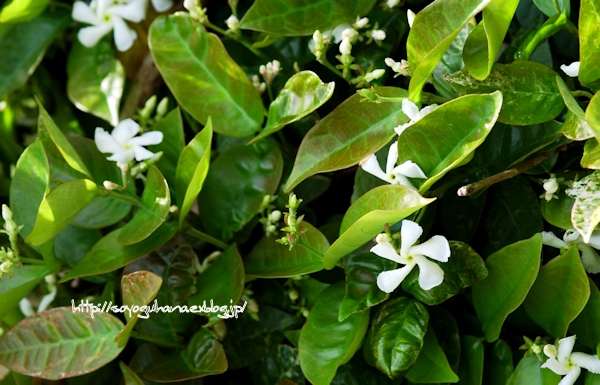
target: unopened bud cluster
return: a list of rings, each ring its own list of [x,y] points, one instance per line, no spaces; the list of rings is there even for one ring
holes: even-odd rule
[[[282,217],[281,211],[275,209],[275,206],[271,204],[277,197],[275,196],[265,195],[261,204],[260,210],[261,217],[259,221],[263,226],[264,231],[266,236],[277,235],[278,231],[279,222]]]
[[[286,206],[290,211],[284,214],[284,221],[287,226],[280,230],[287,233],[285,236],[276,241],[284,245],[288,245],[290,250],[298,243],[300,234],[306,232],[306,228],[300,228],[300,225],[303,219],[304,215],[297,217],[297,210],[303,199],[297,199],[296,195],[292,193],[289,198],[289,202]]]
[[[19,255],[17,241],[18,233],[22,226],[17,226],[13,219],[12,213],[10,209],[7,205],[2,205],[2,216],[4,220],[4,224],[3,228],[0,232],[9,236],[10,247],[0,247],[0,279],[6,274],[9,278],[12,277],[14,269],[21,266],[21,262],[19,260]]]
[[[185,8],[189,11],[191,18],[197,21],[202,24],[205,24],[208,20],[206,13],[206,8],[203,8],[200,3],[200,0],[184,0],[183,4]]]
[[[164,97],[157,105],[157,99],[156,95],[152,95],[146,102],[144,106],[139,110],[136,118],[137,118],[143,131],[147,127],[153,125],[154,122],[163,118],[166,114],[168,110],[168,98]],[[153,115],[154,111],[156,113]]]
[[[280,61],[274,60],[271,62],[269,62],[265,65],[261,65],[259,68],[259,73],[261,74],[267,85],[270,85],[275,77],[277,76],[281,69]]]
[[[546,344],[546,342],[538,336],[534,341],[527,337],[523,336],[525,343],[519,347],[519,350],[524,350],[526,351],[524,355],[526,358],[533,354],[537,356],[538,360],[542,361],[541,354]]]

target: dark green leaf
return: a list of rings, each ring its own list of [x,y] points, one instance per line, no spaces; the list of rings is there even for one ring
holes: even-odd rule
[[[513,357],[510,346],[504,340],[498,340],[489,347],[488,354],[486,356],[486,360],[484,364],[484,375],[483,377],[486,385],[506,385],[507,382],[513,371]]]
[[[461,358],[458,373],[460,380],[460,384],[469,385],[482,385],[484,365],[484,347],[481,338],[468,335],[461,336]]]
[[[69,225],[54,239],[54,250],[57,258],[66,264],[70,268],[71,268],[78,264],[81,260],[102,237],[100,230],[94,229],[83,229]]]
[[[347,363],[339,367],[334,378],[331,383],[331,385],[392,385],[398,383],[389,379],[380,371],[367,363],[361,354],[355,354],[353,358]]]
[[[541,363],[536,356],[532,354],[528,357],[525,357],[521,359],[515,370],[509,379],[507,385],[520,385],[524,384],[531,385],[557,385],[560,381],[562,377],[547,369],[541,369]]]
[[[590,295],[586,305],[581,312],[571,323],[569,327],[569,332],[578,336],[578,342],[591,349],[595,349],[600,342],[600,329],[596,326],[600,324],[600,292],[596,284],[589,278]]]
[[[305,379],[301,371],[299,362],[297,349],[288,345],[276,345],[269,353],[266,357],[250,366],[249,369],[253,384],[258,385],[268,385],[277,384],[286,380],[298,385],[305,385]]]
[[[486,195],[485,193],[475,198],[471,197],[461,197],[454,193],[449,194],[445,194],[441,202],[441,219],[450,238],[468,243],[473,237],[479,228],[480,221],[486,201]]]
[[[565,230],[572,229],[573,225],[571,221],[571,213],[575,200],[565,194],[565,189],[563,185],[555,194],[558,198],[547,201],[544,199],[540,199],[540,210],[545,220],[552,225],[561,228]],[[590,139],[594,141],[596,139]]]
[[[19,23],[31,20],[43,13],[43,12],[50,3],[51,0],[14,0],[5,5],[0,14],[0,23]]]
[[[600,77],[600,36],[597,32],[597,27],[600,22],[600,3],[596,0],[582,0],[580,4],[579,23],[579,36],[580,62],[579,79],[582,84],[587,87],[598,88]]]
[[[569,16],[570,12],[570,0],[559,0],[555,2],[554,0],[532,0],[535,4],[546,16],[550,17],[554,15],[559,12],[561,12]],[[559,8],[557,10],[555,4],[557,4]]]
[[[406,374],[407,379],[414,383],[455,383],[460,380],[452,370],[445,355],[438,342],[435,333],[430,325],[423,341],[423,346],[416,362]]]
[[[460,355],[461,347],[459,329],[456,321],[450,312],[444,308],[439,306],[429,308],[430,319],[429,324],[433,328],[440,346],[444,352],[449,363],[452,369],[456,372],[459,366]]]
[[[585,375],[585,385],[596,385],[600,384],[600,374],[595,374],[591,372],[586,372]]]
[[[432,83],[439,95],[450,98],[454,98],[458,96],[449,83],[444,80],[445,75],[461,70],[464,66],[462,54],[465,42],[467,38],[475,26],[474,23],[469,22],[463,27],[447,49],[440,61],[435,68],[432,75]]]
[[[123,374],[124,380],[125,385],[143,385],[144,383],[134,371],[121,361],[120,363],[119,361],[119,367],[120,367]]]
[[[33,265],[26,265],[14,270],[14,275],[10,278],[6,275],[0,279],[0,296],[2,300],[0,303],[0,322],[4,319],[10,311],[14,309],[25,296],[31,292],[44,277],[51,273],[45,266]]]

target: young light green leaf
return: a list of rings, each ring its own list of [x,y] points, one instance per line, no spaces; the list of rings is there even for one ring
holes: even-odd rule
[[[165,179],[156,166],[152,166],[148,172],[146,183],[142,196],[140,205],[134,217],[120,230],[117,241],[124,245],[131,245],[142,241],[151,235],[165,220],[169,212],[171,200],[168,186]]]
[[[424,198],[415,191],[402,185],[384,185],[371,190],[353,203],[344,216],[340,230],[340,236],[327,251],[323,258],[323,264],[326,269],[332,269],[338,260],[347,254],[361,246],[382,232],[386,223],[392,225],[435,200]]]
[[[579,79],[582,85],[591,88],[598,88],[600,84],[600,36],[597,32],[597,27],[600,22],[600,2],[597,0],[582,0],[580,4],[579,23],[579,40],[580,62]]]
[[[240,22],[240,28],[260,31],[278,35],[297,36],[312,35],[316,29],[322,31],[332,29],[338,25],[355,19],[357,15],[367,15],[375,4],[377,0],[313,0],[309,1],[303,0],[280,0],[275,2],[267,0],[256,0]]]
[[[590,288],[588,284],[588,278],[579,254],[579,250],[575,247],[571,247],[562,255],[550,261],[540,269],[537,279],[524,302],[524,308],[531,318],[546,331],[556,338],[564,338],[569,325],[580,313],[584,308],[590,296]]]
[[[423,346],[419,355],[415,363],[406,374],[405,377],[413,383],[455,383],[459,381],[458,377],[451,368],[444,352],[440,346],[431,325],[429,325],[423,341]]]
[[[0,321],[2,321],[6,315],[18,305],[21,299],[31,292],[44,277],[52,272],[44,266],[36,265],[26,265],[14,270],[14,275],[10,278],[6,275],[0,279],[0,296],[2,300],[0,303]]]
[[[176,169],[179,158],[185,146],[185,139],[183,123],[179,106],[170,112],[163,118],[157,121],[151,130],[154,131],[159,131],[163,133],[163,141],[157,145],[148,146],[148,150],[154,153],[162,152],[163,153],[157,166],[167,181],[172,193],[176,190]],[[177,204],[181,205],[178,200]]]
[[[149,38],[149,46],[155,62],[165,81],[180,105],[202,124],[206,125],[210,115],[228,118],[215,120],[213,130],[218,133],[236,137],[244,137],[255,133],[260,127],[265,112],[260,96],[242,69],[230,58],[218,37],[205,31],[203,26],[191,19],[188,13],[178,13],[157,18],[150,27]],[[180,70],[185,67],[185,71]]]
[[[582,167],[590,169],[594,169],[596,170],[600,169],[600,147],[598,141],[594,138],[593,138],[586,141],[584,148],[583,156],[580,163]]]
[[[97,185],[89,179],[77,179],[59,185],[46,196],[45,196],[40,205],[33,230],[27,237],[25,241],[37,247],[55,238],[72,220],[81,210],[97,196],[98,190]]]
[[[285,186],[285,191],[289,192],[303,180],[317,173],[339,170],[355,165],[384,146],[395,136],[394,127],[407,122],[408,118],[395,103],[361,103],[362,95],[354,94],[314,126],[304,137],[297,154],[292,172]],[[406,90],[390,87],[382,87],[373,89],[379,96],[399,98],[407,97]]]
[[[532,238],[514,243],[505,247],[489,256],[486,261],[489,274],[487,278],[472,285],[473,305],[480,321],[487,341],[492,342],[498,338],[503,323],[507,316],[515,310],[525,299],[538,274],[542,244],[542,238],[540,234],[536,234]]]
[[[421,98],[421,90],[434,70],[436,66],[454,39],[466,24],[485,7],[489,4],[490,0],[444,0],[433,2],[417,14],[412,27],[408,36],[407,45],[408,60],[412,75],[409,87],[409,96],[412,101],[419,102]]]
[[[89,314],[72,311],[71,307],[59,307],[25,318],[6,333],[0,340],[0,363],[15,372],[50,380],[57,380],[76,376],[93,371],[113,360],[121,351],[113,341],[114,337],[123,327],[122,321],[108,313],[95,313],[93,319]],[[49,357],[59,357],[63,357],[49,365],[47,361]]]
[[[307,230],[304,234],[300,235],[301,242],[291,250],[287,247],[275,242],[275,237],[269,237],[265,236],[258,242],[244,259],[244,268],[247,276],[266,278],[287,278],[295,276],[313,273],[323,269],[323,264],[322,260],[323,256],[329,247],[329,243],[323,234],[310,224],[305,221],[301,223],[301,227]]]
[[[596,326],[600,324],[600,291],[592,279],[588,277],[590,292],[589,298],[585,306],[581,312],[571,323],[568,328],[570,334],[576,334],[578,338],[578,342],[590,349],[596,349],[597,345],[600,344],[600,329]]]
[[[558,116],[564,108],[564,104],[555,80],[556,73],[545,65],[528,61],[516,61],[509,64],[495,64],[492,68],[490,75],[482,82],[461,71],[445,76],[459,94],[477,94],[501,91],[503,98],[503,102],[498,121],[513,125],[528,125],[546,122]]]
[[[496,92],[488,95],[470,95],[461,97],[444,104],[404,130],[398,139],[398,165],[410,160],[417,164],[428,178],[418,189],[422,194],[449,171],[458,166],[485,140],[495,123],[502,105],[502,94]]]
[[[585,243],[589,242],[592,233],[600,221],[600,172],[594,172],[592,175],[590,180],[581,194],[576,199],[571,212],[571,221],[574,228],[579,231]]]
[[[198,133],[182,151],[177,164],[175,180],[175,186],[177,202],[180,207],[179,212],[179,226],[181,226],[202,188],[209,169],[212,138],[213,134],[212,129],[212,119],[209,117],[206,125],[202,131]]]
[[[562,131],[566,137],[572,140],[585,140],[594,136],[594,133],[591,127],[586,120],[585,113],[581,107],[572,95],[568,87],[561,77],[556,76],[556,82],[560,93],[569,111],[563,125]],[[600,132],[600,126],[598,131]]]
[[[107,40],[100,40],[94,47],[86,48],[76,39],[69,55],[67,65],[67,95],[76,107],[85,112],[90,113],[103,119],[115,127],[119,122],[119,106],[125,82],[125,76],[123,66],[114,56],[111,45]]]
[[[287,82],[275,100],[271,103],[269,107],[266,126],[259,134],[251,140],[248,144],[254,143],[261,139],[278,131],[287,125],[300,119],[314,111],[330,99],[333,94],[335,86],[335,82],[323,83],[319,77],[313,71],[303,71],[293,75]]]
[[[342,322],[338,322],[338,310],[344,294],[345,283],[340,282],[329,287],[322,292],[310,313],[301,331],[299,341],[299,358],[302,371],[308,380],[315,385],[328,385],[334,377],[338,367],[348,362],[359,348],[366,333],[369,322],[369,310],[362,313],[351,315]]]
[[[585,115],[585,120],[588,122],[592,132],[593,132],[596,139],[600,139],[600,92],[597,92],[591,100],[586,110]]]
[[[0,23],[20,23],[31,20],[42,14],[46,7],[50,4],[51,0],[14,0],[4,6],[4,7],[0,13]]]

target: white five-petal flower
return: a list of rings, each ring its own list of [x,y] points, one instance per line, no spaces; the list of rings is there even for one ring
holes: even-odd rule
[[[138,137],[136,137],[140,130],[140,126],[134,121],[130,119],[126,119],[118,124],[110,134],[100,127],[96,128],[95,135],[95,144],[102,153],[111,153],[112,155],[106,159],[125,164],[130,162],[135,158],[136,162],[156,157],[156,155],[142,146],[153,145],[161,143],[163,139],[163,133],[158,131],[153,131],[147,132]]]
[[[396,144],[391,144],[388,154],[386,168],[386,173],[381,168],[375,154],[372,155],[362,162],[360,164],[363,170],[391,184],[399,184],[414,189],[416,189],[408,178],[414,178],[427,179],[426,175],[423,172],[418,165],[411,161],[407,161],[400,165],[396,166],[396,163],[398,159],[398,149]]]
[[[544,354],[549,357],[541,367],[550,369],[555,373],[564,377],[558,385],[573,385],[579,376],[582,367],[593,373],[600,374],[600,361],[597,356],[578,352],[572,352],[575,343],[576,335],[558,340],[558,349],[553,345],[548,344],[544,346]]]
[[[600,272],[600,257],[596,251],[596,250],[600,250],[600,231],[594,231],[591,236],[589,242],[585,243],[578,231],[572,229],[566,231],[561,241],[554,233],[544,231],[542,232],[543,244],[557,248],[567,248],[573,246],[581,251],[581,256],[584,267],[588,273],[595,274]]]
[[[116,47],[120,51],[126,51],[132,46],[134,41],[137,37],[137,33],[128,26],[125,20],[138,23],[143,20],[145,16],[147,4],[147,0],[128,0],[124,2],[116,2],[113,0],[92,0],[89,5],[81,1],[76,1],[73,6],[72,15],[73,19],[80,22],[93,25],[79,30],[78,35],[78,39],[84,46],[89,47],[95,46],[100,39],[114,29],[114,39]]]
[[[579,74],[580,65],[580,61],[576,61],[568,65],[561,65],[560,68],[567,76],[572,77],[577,77]]]
[[[379,256],[404,265],[400,268],[383,272],[378,275],[377,284],[382,291],[390,293],[396,289],[417,264],[419,268],[419,284],[424,290],[428,290],[439,285],[443,282],[444,272],[438,264],[427,259],[428,258],[441,262],[447,262],[451,254],[449,243],[445,237],[438,235],[434,236],[424,243],[416,245],[417,241],[423,232],[422,227],[416,223],[409,220],[403,220],[401,230],[401,241],[400,254],[396,252],[385,233],[376,236],[377,245],[369,250]]]
[[[432,104],[428,106],[424,107],[420,110],[417,105],[408,99],[403,99],[402,104],[402,110],[404,113],[410,120],[409,122],[398,126],[394,129],[398,135],[401,135],[404,130],[413,124],[421,119],[428,114],[435,110],[439,106],[436,104]]]

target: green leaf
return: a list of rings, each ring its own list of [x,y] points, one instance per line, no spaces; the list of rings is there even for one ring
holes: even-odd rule
[[[496,91],[501,91],[503,98],[502,108],[497,121],[512,125],[529,125],[546,122],[558,116],[564,108],[564,103],[555,81],[556,73],[545,65],[528,61],[516,61],[509,64],[495,64],[492,68],[490,75],[483,81],[478,81],[462,71],[448,75],[444,78],[450,83],[460,95],[490,93]]]
[[[142,241],[148,237],[158,228],[163,224],[169,212],[171,200],[167,183],[165,179],[156,166],[152,166],[148,172],[145,187],[142,196],[140,205],[134,217],[120,230],[117,241],[124,245],[131,245]]]
[[[0,322],[4,319],[10,311],[14,309],[19,303],[21,299],[31,292],[44,277],[51,273],[45,266],[35,265],[26,265],[14,270],[12,279],[5,275],[0,281],[0,297],[3,299],[0,303]]]
[[[97,185],[93,182],[87,179],[80,179],[68,182],[59,185],[46,196],[41,202],[34,227],[31,233],[27,237],[25,241],[35,246],[39,246],[55,238],[72,220],[98,193]]]
[[[484,374],[483,378],[486,385],[506,385],[507,382],[513,371],[513,357],[510,346],[504,340],[498,340],[490,346],[484,367]]]
[[[252,364],[249,368],[250,376],[254,385],[269,385],[283,383],[287,380],[296,384],[304,383],[305,379],[301,371],[298,359],[298,353],[297,349],[288,345],[276,345],[262,360]]]
[[[424,198],[415,191],[402,185],[384,185],[371,190],[353,203],[344,216],[340,230],[340,236],[327,251],[323,258],[323,264],[326,269],[332,269],[338,260],[347,254],[361,246],[383,231],[385,223],[392,225],[435,200]]]
[[[491,0],[487,6],[482,10],[482,20],[475,30],[470,34],[465,43],[463,54],[463,58],[465,66],[471,75],[475,78],[481,80],[485,79],[490,73],[493,65],[498,54],[519,3],[519,0]]]
[[[572,140],[583,140],[588,139],[594,136],[594,133],[591,127],[586,120],[585,112],[571,94],[571,92],[566,84],[561,77],[556,76],[556,81],[557,85],[565,104],[569,111],[562,128],[562,131],[566,137]]]
[[[600,169],[600,147],[597,140],[595,139],[590,139],[585,142],[583,156],[581,159],[581,166],[585,168],[592,169],[596,169],[594,170]]]
[[[391,270],[396,266],[394,262],[371,253],[365,254],[351,254],[344,259],[344,267],[346,271],[346,291],[339,310],[338,320],[342,321],[352,314],[362,312],[386,300],[390,295],[380,290],[377,285],[377,277],[382,271]]]
[[[600,2],[597,0],[582,0],[580,4],[579,23],[579,37],[580,61],[579,79],[582,85],[591,88],[598,88],[600,77],[600,37],[597,32],[597,27],[600,22]]]
[[[260,96],[243,70],[230,58],[218,37],[205,31],[203,26],[190,18],[189,13],[179,13],[172,15],[159,17],[152,23],[149,33],[149,46],[156,65],[180,106],[190,113],[199,123],[206,124],[210,115],[228,118],[215,120],[213,130],[218,133],[236,137],[245,137],[258,131],[263,120],[264,109]]]
[[[461,338],[461,356],[460,365],[458,371],[458,375],[460,379],[460,384],[469,385],[482,385],[484,365],[484,347],[481,338],[468,335],[463,335]]]
[[[542,362],[533,354],[528,357],[523,357],[519,362],[515,370],[509,379],[507,385],[520,385],[524,384],[533,385],[558,385],[561,379],[561,377],[550,370],[541,368]]]
[[[452,371],[445,354],[438,342],[435,333],[430,325],[423,340],[423,346],[416,362],[406,374],[406,378],[413,383],[457,383],[459,379],[456,374]]]
[[[466,40],[474,28],[474,18],[472,22],[468,22],[460,31],[448,48],[435,68],[432,75],[431,81],[437,92],[441,96],[450,98],[454,98],[458,96],[449,83],[444,80],[445,75],[461,70],[464,66],[462,54]]]
[[[449,171],[457,167],[485,140],[495,123],[502,104],[503,96],[498,92],[487,95],[473,95],[460,97],[442,105],[414,124],[404,130],[398,139],[398,165],[411,160],[419,166],[428,179],[420,185],[420,193],[426,191]]]
[[[550,17],[554,15],[559,12],[561,12],[569,16],[570,12],[570,0],[557,0],[555,3],[554,0],[532,0],[535,4],[546,16]],[[557,10],[555,4],[559,7]]]
[[[274,194],[281,178],[283,166],[281,151],[274,140],[269,137],[251,146],[239,145],[231,147],[224,151],[220,155],[211,165],[198,201],[201,220],[207,233],[226,242],[232,239],[233,233],[242,229],[258,212],[264,196]]]
[[[0,39],[4,42],[0,46],[0,81],[0,97],[12,92],[23,85],[35,70],[42,59],[46,50],[55,38],[71,21],[70,12],[60,11],[53,11],[44,13],[35,19],[25,23],[13,24],[5,24],[0,31]]]
[[[3,8],[0,14],[0,23],[19,23],[31,20],[43,13],[46,8],[50,3],[51,0],[13,0]]]
[[[105,313],[96,313],[92,319],[89,314],[72,311],[71,307],[58,307],[26,318],[9,330],[0,340],[0,363],[15,372],[50,380],[56,380],[76,376],[96,370],[114,359],[121,351],[113,341],[114,337],[123,327],[122,322],[111,314]],[[53,360],[50,366],[47,361],[52,357],[61,357],[61,360]]]
[[[176,191],[176,169],[179,158],[185,146],[185,140],[183,123],[179,106],[170,112],[162,119],[156,122],[152,128],[153,131],[158,131],[163,133],[163,141],[157,145],[148,146],[149,150],[154,153],[163,152],[157,166],[166,179],[171,190],[171,192]],[[176,204],[180,205],[179,200]]]
[[[143,241],[132,245],[123,245],[117,241],[119,236],[121,229],[114,230],[105,236],[99,241],[95,245],[73,269],[60,280],[61,283],[77,277],[96,275],[112,271],[124,266],[154,250],[166,242],[175,235],[177,231],[176,227],[168,223],[165,223],[154,232],[152,237],[147,238]]]
[[[366,15],[375,5],[376,0],[282,0],[276,1],[256,0],[240,22],[240,28],[260,31],[278,35],[293,36],[312,35],[315,30],[327,30],[332,29],[338,25],[348,21],[353,21],[357,15]]]
[[[562,255],[553,259],[541,268],[536,280],[524,302],[524,307],[529,316],[548,333],[557,338],[564,338],[569,325],[583,310],[590,296],[590,287],[588,283],[588,278],[579,254],[579,250],[575,247],[571,247]]]
[[[466,243],[454,241],[450,241],[451,255],[447,263],[441,263],[433,262],[438,264],[444,271],[444,279],[441,284],[429,290],[423,290],[418,283],[419,273],[419,268],[413,269],[402,283],[402,288],[407,292],[411,294],[418,300],[428,305],[436,305],[441,303],[455,295],[463,288],[469,287],[476,282],[486,278],[488,275],[488,271],[481,257]]]
[[[597,92],[591,100],[586,110],[585,115],[585,119],[589,124],[591,130],[596,138],[596,139],[600,139],[600,92]]]
[[[576,334],[580,343],[585,346],[593,350],[600,342],[600,329],[596,326],[600,324],[600,291],[595,283],[588,277],[590,292],[589,300],[579,315],[573,320],[569,326],[569,332],[572,334]]]
[[[565,230],[572,229],[573,225],[571,221],[571,213],[575,200],[565,194],[565,190],[564,186],[562,186],[555,194],[559,198],[548,201],[544,199],[540,199],[540,210],[545,220],[552,225],[561,228]],[[595,141],[595,138],[590,140]]]
[[[183,150],[177,162],[175,181],[175,187],[177,194],[177,202],[180,207],[179,224],[181,226],[202,188],[209,169],[212,139],[212,122],[210,116],[205,127],[205,128],[194,137]]]
[[[244,268],[247,276],[266,278],[287,278],[316,272],[323,269],[323,264],[322,260],[323,256],[329,247],[329,243],[323,234],[314,227],[305,221],[303,221],[301,227],[307,230],[304,234],[300,235],[301,242],[289,251],[288,247],[275,242],[276,237],[269,237],[265,236],[254,246],[250,252],[244,259]]]
[[[91,48],[86,48],[77,40],[75,41],[68,58],[67,67],[67,94],[69,98],[78,109],[95,115],[115,126],[119,123],[119,106],[123,92],[125,77],[123,66],[114,56],[111,44],[104,38]]]
[[[395,379],[400,377],[415,364],[423,346],[429,318],[429,314],[423,305],[406,297],[400,297],[385,302],[374,317],[365,347],[374,360],[374,365],[391,379]]]
[[[575,200],[571,214],[571,219],[574,229],[578,230],[585,243],[589,242],[592,233],[600,221],[600,172],[594,172],[591,176],[591,178],[583,191]]]
[[[255,143],[259,140],[280,130],[285,126],[302,118],[314,111],[330,99],[333,94],[335,86],[335,82],[323,83],[319,77],[313,71],[303,71],[293,75],[287,82],[275,100],[271,103],[269,107],[266,126],[260,133],[249,142],[249,144]]]
[[[344,284],[340,282],[323,290],[300,332],[299,347],[299,358],[302,370],[307,379],[314,385],[327,385],[332,381],[339,366],[348,362],[359,348],[366,333],[369,321],[369,310],[359,314],[355,314],[350,316],[342,322],[338,322],[338,310],[344,294]]]
[[[412,75],[409,87],[409,98],[415,102],[419,102],[421,98],[421,90],[448,48],[458,34],[467,23],[490,2],[483,0],[443,0],[431,3],[417,14],[408,36],[407,45],[408,60]]]
[[[119,366],[123,374],[124,380],[125,385],[143,385],[144,383],[134,371],[129,367],[121,361],[120,360],[119,365]]]
[[[407,117],[395,103],[361,103],[362,95],[354,94],[316,124],[306,135],[303,139],[297,154],[292,172],[285,186],[285,191],[289,192],[302,181],[314,174],[338,170],[350,167],[358,163],[384,146],[396,135],[393,128],[408,121]],[[390,87],[380,87],[374,89],[377,94],[384,97],[402,98],[407,96],[406,90]]]
[[[473,305],[480,320],[487,342],[494,342],[498,337],[503,323],[507,316],[515,310],[525,299],[538,274],[542,244],[542,238],[539,233],[529,239],[517,242],[507,246],[489,256],[486,261],[489,274],[487,278],[474,284],[472,288]]]
[[[185,349],[175,354],[157,360],[148,365],[144,371],[144,376],[151,381],[158,382],[172,382],[188,380],[222,373],[226,371],[228,367],[227,360],[223,347],[211,332],[201,327],[193,336]]]

